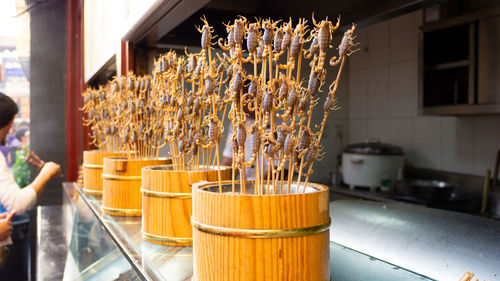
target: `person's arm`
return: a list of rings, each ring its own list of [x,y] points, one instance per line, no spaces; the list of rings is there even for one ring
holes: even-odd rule
[[[16,212],[7,212],[0,214],[0,241],[3,241],[7,239],[10,235],[12,230],[12,226],[11,224],[12,218],[15,213]]]
[[[47,162],[43,167],[40,172],[31,184],[30,184],[26,187],[30,187],[36,192],[37,198],[40,196],[49,180],[57,175],[60,171],[60,167],[58,164],[51,162]]]
[[[49,179],[56,175],[60,168],[57,164],[50,162],[46,163],[39,174],[31,184],[21,190],[17,184],[12,174],[8,168],[4,157],[0,154],[0,203],[8,210],[16,210],[18,214],[22,214],[35,203],[36,199],[40,195]]]

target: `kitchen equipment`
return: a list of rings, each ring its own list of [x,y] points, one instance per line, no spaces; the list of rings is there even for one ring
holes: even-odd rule
[[[490,181],[490,177],[491,171],[488,169],[486,172],[485,178],[484,181],[483,193],[480,214],[484,214],[486,210],[487,206],[488,196],[488,192]]]
[[[491,213],[491,216],[496,219],[500,219],[500,191],[497,189],[489,193],[489,209]]]
[[[383,179],[390,181],[392,185],[397,182],[402,174],[404,163],[404,156],[401,148],[393,145],[382,143],[377,139],[371,139],[366,142],[348,145],[344,150],[342,156],[342,169],[344,182],[352,187],[357,186],[369,187],[373,189],[380,186]]]
[[[500,160],[500,150],[498,150],[496,159],[495,166],[493,174],[493,180],[492,187],[491,185],[492,190],[494,190],[497,184],[498,172],[499,172]]]
[[[419,199],[434,203],[437,202],[444,202],[449,200],[451,195],[454,188],[453,184],[447,182],[434,180],[408,180],[406,183],[406,191],[409,196]]]

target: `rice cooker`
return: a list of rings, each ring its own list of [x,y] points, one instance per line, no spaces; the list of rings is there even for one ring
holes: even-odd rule
[[[371,139],[366,142],[348,145],[343,151],[342,156],[342,170],[344,182],[350,186],[375,187],[381,186],[382,181],[389,181],[393,185],[400,179],[403,173],[404,161],[403,153],[401,147],[383,143],[376,139]]]

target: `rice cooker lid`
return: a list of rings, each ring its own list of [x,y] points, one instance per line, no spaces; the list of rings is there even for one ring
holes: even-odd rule
[[[362,143],[358,143],[349,145],[344,149],[344,153],[364,154],[373,155],[403,155],[401,147],[380,142],[380,140],[376,139],[370,139]]]

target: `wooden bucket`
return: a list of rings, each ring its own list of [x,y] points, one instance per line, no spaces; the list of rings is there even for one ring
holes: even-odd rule
[[[309,183],[305,193],[294,194],[261,195],[239,194],[239,184],[236,184],[236,193],[232,193],[231,181],[223,184],[223,192],[219,193],[218,185],[211,183],[201,183],[193,186],[193,259],[194,263],[193,280],[200,281],[298,280],[311,281],[330,281],[329,256],[329,227],[330,223],[328,187]],[[246,187],[247,192],[252,193],[254,188],[253,182],[247,182]],[[291,193],[295,193],[295,185],[292,184]]]
[[[153,159],[129,160],[125,157],[110,157],[104,159],[104,165],[102,177],[103,181],[103,191],[102,204],[103,212],[107,214],[119,216],[140,216],[142,212],[141,181],[141,169],[146,166],[170,164],[172,160],[167,158]]]
[[[101,197],[102,193],[103,185],[101,176],[103,172],[103,159],[106,157],[112,157],[123,156],[123,153],[104,152],[97,150],[92,150],[88,151],[84,151],[83,156],[83,190],[85,194],[97,197]]]
[[[202,181],[214,182],[218,180],[218,171],[215,169],[208,169],[203,165],[198,171],[190,171],[174,170],[172,165],[158,166],[146,167],[142,169],[142,189],[143,215],[142,219],[143,229],[143,237],[146,241],[158,244],[176,246],[192,246],[192,229],[191,225],[192,203],[192,185]],[[221,180],[229,180],[231,177],[231,168],[224,165],[221,169]]]

